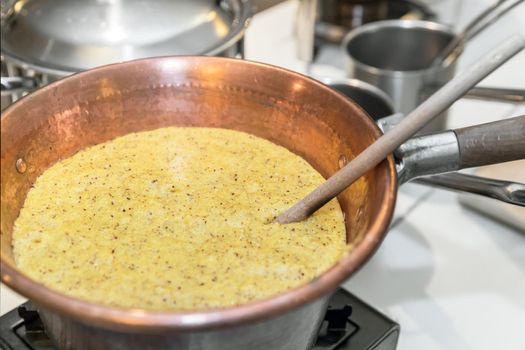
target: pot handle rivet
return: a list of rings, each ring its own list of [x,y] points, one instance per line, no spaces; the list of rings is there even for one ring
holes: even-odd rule
[[[342,168],[347,164],[348,160],[346,156],[344,155],[340,155],[338,162],[339,168]]]
[[[15,166],[18,172],[21,174],[25,173],[27,169],[27,165],[25,161],[21,158],[18,158],[16,161]]]

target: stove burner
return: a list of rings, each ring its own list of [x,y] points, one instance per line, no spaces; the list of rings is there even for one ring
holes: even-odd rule
[[[345,290],[339,289],[330,299],[324,321],[320,328],[317,340],[312,350],[355,350],[359,349],[368,350],[395,350],[399,334],[399,325],[390,319]],[[0,349],[11,350],[54,350],[52,343],[45,333],[44,327],[35,308],[29,301],[16,308],[0,318]]]
[[[397,345],[400,329],[398,324],[374,308],[347,291],[340,288],[331,298],[323,324],[321,326],[317,341],[312,350],[395,350]]]
[[[52,350],[54,349],[50,340],[46,334],[41,320],[35,308],[30,302],[26,302],[17,308],[4,315],[0,319],[0,349],[11,350]]]
[[[350,305],[346,305],[340,309],[333,309],[330,305],[328,308],[325,317],[324,322],[322,323],[314,349],[336,349],[353,335],[357,332],[359,326],[350,319],[352,308]]]

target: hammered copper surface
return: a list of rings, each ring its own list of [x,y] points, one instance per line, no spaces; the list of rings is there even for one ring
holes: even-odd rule
[[[142,60],[108,66],[81,73],[54,83],[16,102],[3,113],[1,124],[1,241],[1,276],[4,283],[60,317],[71,317],[93,327],[140,333],[205,331],[219,327],[243,327],[248,322],[259,322],[308,305],[331,292],[362,265],[373,253],[384,236],[393,212],[396,189],[396,178],[393,161],[389,158],[338,197],[345,215],[348,242],[355,245],[355,249],[330,270],[308,284],[272,298],[231,308],[189,313],[159,312],[119,309],[78,300],[55,292],[25,277],[13,264],[10,241],[12,228],[27,192],[38,175],[55,162],[84,148],[134,131],[149,130],[169,125],[221,127],[245,131],[282,145],[303,157],[326,177],[336,171],[341,155],[350,158],[375,140],[381,134],[372,120],[358,107],[346,98],[314,80],[280,68],[240,60],[206,57],[175,57]],[[25,172],[17,172],[16,161],[25,163]]]

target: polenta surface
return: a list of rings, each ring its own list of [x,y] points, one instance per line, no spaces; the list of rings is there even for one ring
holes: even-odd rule
[[[13,245],[16,263],[22,271],[47,286],[74,297],[117,307],[157,310],[197,310],[226,307],[268,297],[306,283],[333,265],[346,250],[344,219],[338,203],[334,200],[303,222],[284,225],[273,223],[272,219],[325,180],[302,158],[271,142],[242,132],[212,128],[183,128],[171,127],[127,135],[86,149],[53,165],[39,177],[29,192],[14,228]]]

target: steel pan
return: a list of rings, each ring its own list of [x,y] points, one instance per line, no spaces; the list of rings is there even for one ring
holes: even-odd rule
[[[251,18],[251,0],[192,1],[174,0],[159,0],[155,1],[141,0],[115,1],[81,0],[42,0],[20,1],[7,0],[2,2],[0,33],[2,40],[1,54],[2,72],[2,109],[25,93],[71,74],[98,66],[141,58],[171,55],[202,55],[232,57],[244,57],[244,34]]]

